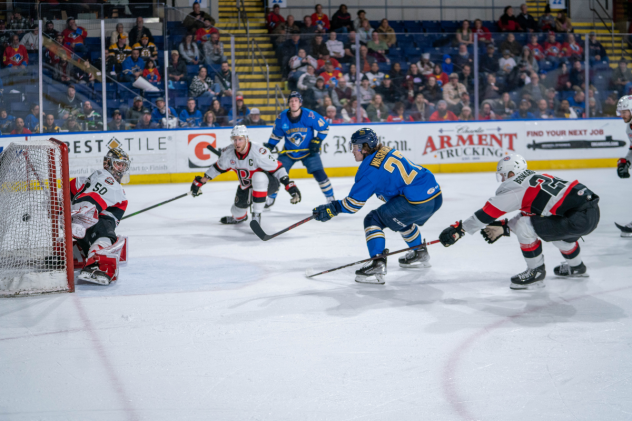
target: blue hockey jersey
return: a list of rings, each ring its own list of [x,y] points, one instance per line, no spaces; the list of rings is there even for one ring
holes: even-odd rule
[[[328,124],[324,118],[316,112],[302,107],[300,116],[296,119],[291,119],[289,115],[289,109],[281,112],[277,118],[269,142],[273,147],[285,138],[284,150],[294,150],[307,149],[314,138],[319,142],[323,141],[326,137],[329,131]],[[300,152],[291,152],[286,155],[292,159],[299,160],[309,155],[309,151],[302,151]],[[314,135],[315,130],[318,133]]]
[[[355,181],[350,193],[345,199],[339,201],[343,212],[348,213],[354,213],[361,209],[369,198],[374,194],[380,199],[386,202],[397,196],[403,196],[412,204],[420,204],[433,199],[441,194],[440,188],[432,172],[407,160],[399,151],[386,147],[382,148],[365,158],[362,162],[356,174]]]

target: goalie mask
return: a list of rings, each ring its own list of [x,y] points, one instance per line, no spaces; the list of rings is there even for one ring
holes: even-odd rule
[[[104,158],[103,165],[104,169],[110,173],[119,183],[124,184],[129,182],[129,174],[127,174],[130,167],[130,159],[128,154],[124,150],[118,147],[109,150]]]
[[[497,165],[496,177],[498,182],[504,182],[510,178],[508,174],[513,171],[514,176],[519,174],[527,169],[527,162],[521,155],[517,154],[510,154],[499,161]]]

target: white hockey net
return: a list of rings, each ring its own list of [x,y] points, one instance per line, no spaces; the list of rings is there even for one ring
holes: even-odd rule
[[[59,145],[52,141],[44,140],[31,140],[33,141],[11,143],[0,155],[0,295],[22,295],[73,290],[72,268],[68,269],[68,261],[72,265],[72,255],[69,260],[66,234],[67,196],[71,193],[63,188],[68,185],[68,180],[63,180],[63,174],[67,174],[67,156]]]

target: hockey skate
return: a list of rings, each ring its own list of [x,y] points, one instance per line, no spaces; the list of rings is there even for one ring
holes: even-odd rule
[[[417,249],[410,251],[403,257],[399,258],[399,263],[400,267],[405,268],[428,268],[432,265],[429,263],[430,257],[425,245]]]
[[[615,224],[621,231],[621,232],[620,236],[625,238],[626,237],[632,237],[632,223],[630,223],[624,226],[620,225],[615,222]]]
[[[266,203],[265,201],[264,211],[269,211],[272,206],[274,205],[276,198],[273,198],[268,196],[267,198],[266,196]]]
[[[385,282],[384,276],[387,274],[387,257],[383,257],[376,259],[369,262],[364,266],[355,272],[356,276],[355,281],[359,283],[380,284],[384,284]],[[388,249],[384,249],[384,254],[388,253]]]
[[[82,269],[77,279],[88,282],[103,285],[109,285],[112,279],[104,272],[100,270],[98,264],[96,263]]]
[[[511,280],[510,288],[514,290],[523,290],[540,288],[544,288],[544,279],[546,275],[545,266],[544,264],[534,269],[528,268],[522,272],[512,277]]]
[[[257,224],[261,225],[261,213],[252,213],[252,220],[257,222]]]
[[[231,216],[222,217],[219,221],[223,224],[238,224],[244,222],[248,220],[248,216],[246,214],[245,217],[242,219],[238,219],[234,218],[231,214]]]
[[[334,196],[328,196],[326,197],[327,203],[330,203],[336,200]]]
[[[572,267],[567,262],[563,262],[559,266],[554,267],[554,272],[555,276],[562,277],[586,277],[590,276],[586,273],[586,267],[583,262],[576,266]]]

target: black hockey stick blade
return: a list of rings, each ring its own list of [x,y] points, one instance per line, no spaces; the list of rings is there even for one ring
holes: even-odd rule
[[[217,156],[220,157],[221,155],[221,151],[217,150],[217,149],[210,145],[206,145],[208,146],[206,148]]]
[[[250,226],[254,233],[263,241],[267,241],[278,236],[299,226],[315,218],[313,214],[311,216],[300,221],[278,232],[271,235],[267,235],[263,230],[258,222],[254,220],[250,221]]]
[[[182,198],[191,194],[191,192],[189,192],[184,194],[177,196],[173,198],[159,203],[141,210],[131,214],[124,216],[121,220],[131,217],[163,205]]]
[[[348,267],[359,264],[371,261],[385,256],[389,256],[397,254],[408,251],[414,250],[424,246],[435,244],[440,242],[440,240],[436,240],[426,243],[425,240],[422,245],[411,247],[387,253],[383,255],[379,255],[374,257],[351,263],[338,267],[320,272],[314,274],[312,269],[307,269],[305,276],[309,278],[335,271]]]
[[[620,225],[619,224],[615,222],[616,227],[624,233],[632,233],[632,229],[628,227]]]

